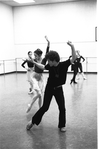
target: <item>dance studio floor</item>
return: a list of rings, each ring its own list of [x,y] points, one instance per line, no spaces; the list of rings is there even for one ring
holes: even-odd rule
[[[72,73],[67,75],[67,82],[64,86],[64,93],[66,101],[65,100],[66,108],[66,114],[67,124],[66,122],[67,131],[64,133],[59,131],[57,127],[58,121],[58,108],[56,103],[54,97],[53,98],[50,107],[48,111],[44,116],[39,126],[34,126],[30,131],[26,131],[26,126],[28,122],[32,117],[38,109],[38,102],[36,101],[31,110],[28,114],[26,113],[27,105],[31,102],[31,98],[28,94],[28,90],[29,86],[28,82],[26,80],[26,73],[14,73],[16,74],[2,75],[0,77],[0,149],[97,149],[97,74],[86,74],[87,80],[83,80],[81,75],[77,85],[70,85],[70,81],[72,77]],[[44,79],[46,83],[47,74],[44,74]]]

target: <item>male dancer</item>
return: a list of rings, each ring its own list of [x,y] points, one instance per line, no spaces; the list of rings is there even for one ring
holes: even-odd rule
[[[34,64],[38,66],[40,68],[44,70],[45,69],[49,71],[49,77],[46,86],[44,94],[44,101],[42,106],[36,113],[32,118],[32,119],[28,124],[26,128],[29,130],[33,127],[34,124],[39,125],[44,114],[49,109],[50,103],[52,99],[53,95],[54,96],[58,105],[59,111],[59,118],[58,129],[59,127],[60,131],[65,132],[66,130],[66,124],[65,107],[65,101],[63,91],[62,85],[65,84],[66,80],[66,79],[68,68],[74,61],[76,59],[76,55],[74,46],[69,40],[67,43],[71,48],[72,54],[72,58],[62,62],[60,62],[60,58],[59,54],[55,51],[51,51],[46,54],[46,59],[48,60],[48,64],[46,65],[45,66],[34,61]]]

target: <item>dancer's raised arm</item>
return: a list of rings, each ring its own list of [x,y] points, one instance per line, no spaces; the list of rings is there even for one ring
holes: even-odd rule
[[[71,48],[72,52],[71,56],[72,56],[70,60],[72,64],[74,62],[77,57],[76,55],[75,48],[71,41],[68,41],[67,43]]]

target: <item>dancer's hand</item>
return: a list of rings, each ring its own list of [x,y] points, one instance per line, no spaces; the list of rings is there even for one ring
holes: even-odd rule
[[[71,41],[69,41],[66,43],[70,46],[74,46],[73,45]]]
[[[26,68],[27,71],[31,71],[31,69],[30,68]]]
[[[48,43],[49,41],[47,37],[46,35],[45,38],[47,41]]]

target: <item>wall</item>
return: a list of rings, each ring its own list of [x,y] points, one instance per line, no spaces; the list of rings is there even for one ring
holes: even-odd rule
[[[95,36],[96,18],[96,1],[77,1],[75,2],[62,3],[54,4],[43,5],[20,7],[15,7],[14,10],[14,22],[15,40],[16,56],[18,57],[22,57],[26,56],[27,52],[30,50],[34,50],[39,47],[40,48],[45,52],[46,46],[46,42],[44,38],[46,34],[51,42],[51,49],[53,50],[57,50],[59,53],[61,57],[69,56],[71,53],[70,49],[65,42],[69,40],[73,41],[77,50],[80,50],[82,55],[92,57],[97,55],[96,48]]]
[[[12,7],[5,5],[1,3],[0,4],[0,60],[4,59],[8,59],[15,58],[14,43],[13,24],[13,11]]]
[[[5,5],[1,3],[0,4],[0,60],[16,59],[15,58],[15,54],[14,43],[14,39],[13,24],[13,11],[12,7]],[[14,69],[13,69],[15,64],[10,62],[9,64],[8,60],[5,64],[5,71],[8,72],[13,70],[14,71]],[[4,72],[4,61],[0,61],[0,73]]]
[[[96,61],[97,53],[97,44],[95,41],[95,26],[97,26],[96,21],[96,0],[95,1],[91,0],[90,1],[86,0],[86,1],[62,3],[42,5],[31,6],[15,7],[13,8],[4,4],[0,3],[0,42],[1,40],[0,47],[0,73],[5,72],[11,72],[16,70],[16,67],[22,70],[23,70],[20,65],[21,59],[19,59],[18,63],[18,67],[16,65],[16,61],[15,58],[19,58],[26,57],[29,50],[30,50],[34,51],[36,48],[40,48],[44,51],[42,52],[45,53],[46,45],[47,44],[44,38],[45,35],[47,35],[51,43],[51,47],[50,49],[58,51],[63,60],[64,59],[68,57],[71,53],[69,46],[65,43],[69,40],[73,41],[76,49],[81,51],[81,54],[85,57],[93,57],[90,59],[86,59],[89,61],[84,63],[84,71],[86,71],[86,63],[87,63],[88,69],[87,69],[90,73],[90,71],[96,72],[97,70],[96,65]],[[3,60],[8,60],[8,61],[5,62],[1,60]]]

